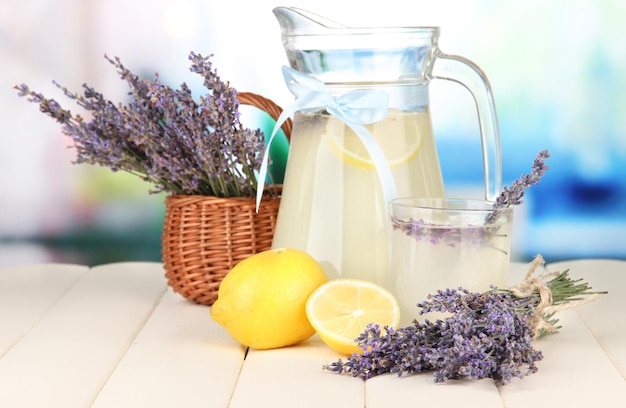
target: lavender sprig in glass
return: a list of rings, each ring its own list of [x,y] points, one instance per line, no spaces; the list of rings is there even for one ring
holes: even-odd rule
[[[551,156],[546,149],[538,153],[534,160],[530,174],[523,174],[509,186],[505,187],[494,203],[492,209],[482,225],[473,226],[469,225],[461,228],[430,223],[422,219],[413,219],[405,220],[395,217],[391,218],[392,229],[400,231],[418,241],[428,241],[434,244],[443,244],[454,247],[462,241],[466,243],[470,242],[480,245],[484,243],[490,238],[498,234],[499,228],[496,222],[506,208],[521,204],[526,191],[532,186],[538,184],[548,168],[544,161]]]
[[[509,187],[505,187],[494,203],[493,208],[494,212],[486,219],[486,223],[490,224],[494,223],[500,213],[498,210],[512,206],[521,204],[526,191],[532,186],[538,184],[545,173],[550,168],[544,163],[550,156],[548,150],[542,150],[534,159],[530,174],[525,174],[513,182]]]

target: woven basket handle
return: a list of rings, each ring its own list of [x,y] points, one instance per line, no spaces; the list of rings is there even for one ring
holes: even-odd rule
[[[266,112],[276,121],[282,112],[282,108],[281,108],[271,100],[257,94],[249,92],[239,92],[237,97],[240,103],[256,107]],[[288,141],[290,141],[292,126],[292,121],[289,117],[281,126],[281,127]]]

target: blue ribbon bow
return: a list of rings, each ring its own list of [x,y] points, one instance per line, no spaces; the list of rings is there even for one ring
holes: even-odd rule
[[[358,90],[336,97],[332,96],[323,82],[315,78],[285,66],[282,68],[284,78],[289,89],[296,98],[295,102],[283,111],[277,120],[267,144],[259,174],[256,204],[257,212],[262,198],[265,180],[267,174],[270,146],[280,126],[297,111],[311,112],[325,109],[331,114],[339,118],[354,131],[367,150],[377,171],[385,200],[385,207],[389,201],[397,196],[396,185],[388,162],[378,143],[364,125],[384,119],[388,112],[388,96],[383,90]]]

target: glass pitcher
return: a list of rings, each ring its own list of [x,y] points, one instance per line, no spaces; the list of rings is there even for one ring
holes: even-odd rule
[[[388,204],[391,199],[398,197],[443,198],[445,194],[430,118],[428,84],[432,78],[451,80],[465,86],[472,94],[476,103],[482,140],[486,200],[494,200],[501,188],[501,159],[499,135],[494,102],[488,81],[480,69],[465,58],[442,54],[436,45],[440,30],[436,27],[382,28],[349,28],[299,9],[279,7],[273,10],[282,30],[282,37],[292,74],[300,75],[295,80],[312,78],[318,93],[328,92],[332,107],[303,105],[294,111],[294,120],[278,218],[272,246],[296,248],[308,252],[323,266],[329,278],[360,278],[387,286],[389,243]],[[338,112],[336,100],[354,95],[343,104],[349,112],[352,104],[364,108],[359,96],[367,93],[375,103],[384,102],[384,113],[375,119],[356,124]]]

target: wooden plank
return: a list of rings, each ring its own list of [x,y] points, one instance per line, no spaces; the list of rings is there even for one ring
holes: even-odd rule
[[[506,408],[537,406],[586,406],[611,407],[626,400],[626,382],[574,310],[559,312],[559,318],[563,327],[559,333],[546,336],[536,341],[535,345],[544,355],[544,359],[538,362],[539,371],[520,380],[516,380],[499,388]]]
[[[82,407],[90,405],[115,366],[122,357],[149,316],[166,287],[162,266],[156,263],[125,263],[100,266],[90,270],[49,311],[25,336],[6,353],[0,362],[0,407]]]
[[[321,407],[364,408],[364,383],[361,379],[338,375],[320,370],[322,366],[341,357],[320,341],[316,335],[311,340],[291,347],[271,350],[250,350],[243,366],[235,392],[231,401],[230,408],[245,408],[259,406],[277,408],[317,408]]]
[[[434,383],[432,373],[421,373],[416,375],[401,377],[389,374],[379,376],[366,381],[366,408],[386,408],[396,406],[410,406],[410,401],[416,406],[434,406],[449,407],[461,405],[465,408],[497,408],[502,407],[502,402],[497,388],[494,382],[488,379],[472,381],[451,381],[444,383]]]
[[[38,264],[0,268],[0,359],[73,285],[90,269],[85,266],[61,264]]]
[[[571,406],[615,406],[616,401],[626,401],[626,385],[623,374],[616,367],[616,361],[626,362],[623,339],[626,338],[626,331],[624,323],[609,319],[611,311],[624,310],[625,302],[626,263],[622,261],[600,260],[574,260],[548,264],[546,268],[549,273],[569,269],[571,277],[585,279],[595,290],[606,290],[609,286],[620,292],[603,296],[597,302],[581,306],[573,310],[559,312],[558,317],[562,327],[559,333],[547,336],[536,341],[535,346],[544,353],[544,359],[538,363],[539,371],[521,381],[515,381],[501,388],[502,397],[507,407],[521,407],[529,404],[540,405]],[[514,283],[521,281],[524,270],[519,264],[513,267]]]
[[[570,262],[564,262],[552,266],[561,270],[569,268],[573,276],[583,278],[596,290],[600,291],[605,290],[609,292],[594,303],[588,304],[576,309],[580,316],[623,377],[626,378],[626,319],[622,316],[626,306],[626,261],[614,260],[578,260]]]
[[[244,360],[245,348],[231,338],[225,330],[211,319],[209,307],[195,304],[184,299],[169,289],[101,392],[92,407],[152,407],[227,407]]]

